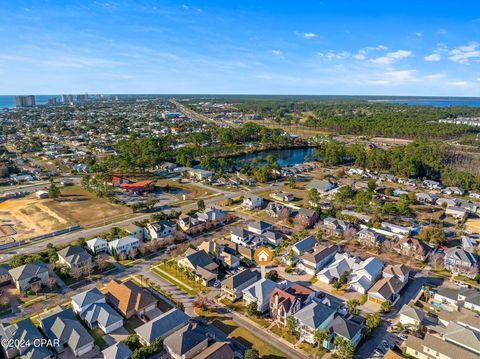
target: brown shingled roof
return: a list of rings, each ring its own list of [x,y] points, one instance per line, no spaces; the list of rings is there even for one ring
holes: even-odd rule
[[[157,300],[146,290],[140,287],[130,280],[123,283],[117,280],[111,280],[106,287],[106,296],[109,302],[113,305],[127,318],[132,310],[136,313],[141,310],[157,302]]]

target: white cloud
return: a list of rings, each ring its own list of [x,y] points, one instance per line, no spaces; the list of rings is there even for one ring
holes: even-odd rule
[[[433,80],[445,78],[447,76],[443,73],[433,73],[435,74],[426,75],[424,78],[428,80]]]
[[[303,33],[298,33],[296,34],[307,39],[317,38],[318,36],[318,34],[311,32],[307,32]]]
[[[422,32],[416,32],[414,33],[416,37],[422,37],[423,36]]]
[[[432,53],[432,54],[425,56],[424,59],[426,61],[432,62],[436,62],[441,60],[441,55],[438,53]]]
[[[476,62],[480,61],[480,44],[476,42],[470,42],[468,45],[460,46],[451,50],[448,57],[450,60],[460,64],[469,64],[470,61],[476,61]]]
[[[447,85],[454,87],[468,87],[469,85],[470,84],[466,81],[450,81],[452,82],[447,82]]]
[[[406,83],[410,83],[414,82],[418,80],[417,75],[416,77],[417,71],[415,70],[388,70],[390,71],[380,72],[381,73],[376,72],[370,75],[370,77],[366,79],[367,84],[388,85],[393,86],[397,85],[401,85]]]
[[[283,57],[283,52],[279,50],[273,49],[275,50],[271,50],[271,52],[274,56]]]
[[[360,49],[357,53],[353,55],[353,59],[354,58],[358,60],[365,60],[368,53],[372,51],[384,51],[388,49],[386,46],[382,45],[377,45],[379,46],[373,47],[371,46]]]
[[[317,52],[318,56],[324,58],[328,60],[342,60],[348,58],[350,55],[351,54],[346,51],[342,50],[342,51],[337,52],[333,50],[328,50],[325,52]]]
[[[388,65],[393,63],[401,59],[406,58],[412,56],[412,52],[411,51],[403,50],[399,50],[397,51],[388,53],[384,56],[379,57],[371,59],[370,61],[377,64]]]

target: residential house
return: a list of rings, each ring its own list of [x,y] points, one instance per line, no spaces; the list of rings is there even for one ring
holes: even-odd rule
[[[324,219],[323,224],[323,230],[325,235],[336,236],[340,236],[346,231],[352,227],[351,223],[347,221],[337,219],[333,217],[328,217]]]
[[[243,294],[243,290],[258,281],[260,277],[260,273],[257,271],[249,269],[246,269],[242,271],[227,278],[222,281],[221,285],[221,289],[224,294],[229,300],[234,301],[242,298]]]
[[[86,250],[79,246],[69,246],[57,252],[58,256],[58,262],[62,265],[64,265],[71,269],[74,268],[81,268],[92,263],[92,257]]]
[[[368,300],[371,302],[376,303],[381,305],[383,302],[390,301],[394,303],[399,296],[399,293],[403,287],[403,283],[399,279],[395,277],[388,278],[383,278],[378,281],[372,286],[368,292]]]
[[[427,333],[423,339],[410,335],[408,337],[404,344],[405,350],[407,354],[419,359],[429,359],[433,358],[452,359],[478,359],[478,355],[471,351],[465,349],[461,347],[432,334]]]
[[[457,195],[462,196],[465,192],[465,190],[459,187],[447,187],[443,189],[442,192],[448,195]]]
[[[398,240],[395,244],[393,248],[394,251],[404,256],[411,257],[419,261],[425,261],[429,256],[432,252],[432,248],[424,242],[412,237],[405,236]]]
[[[114,344],[102,351],[103,357],[103,359],[130,359],[132,352],[128,346],[123,342],[117,342]]]
[[[459,295],[459,291],[457,289],[453,289],[444,287],[440,287],[435,291],[431,300],[431,303],[444,309],[448,308],[453,311],[457,311],[460,305]]]
[[[461,325],[453,321],[450,321],[447,326],[445,331],[443,335],[444,340],[451,343],[461,347],[477,354],[477,358],[480,354],[480,331],[471,329]]]
[[[348,279],[348,288],[363,294],[366,294],[368,290],[377,280],[381,276],[383,267],[383,262],[375,257],[370,257],[365,260],[359,263],[355,263],[352,271]]]
[[[232,254],[226,252],[222,252],[218,254],[218,261],[225,267],[231,269],[235,269],[239,267],[240,265],[240,259],[236,256]]]
[[[423,192],[419,193],[416,193],[415,196],[417,201],[419,202],[432,204],[436,203],[436,202],[438,198],[439,197],[434,194]]]
[[[453,217],[458,220],[462,220],[468,217],[468,210],[462,207],[452,206],[447,206],[446,210],[445,211],[445,215],[448,215]]]
[[[10,273],[9,274],[10,266],[7,264],[0,264],[0,286],[11,284],[12,279]]]
[[[107,284],[105,290],[106,301],[127,319],[128,319],[135,315],[142,317],[149,311],[157,307],[157,299],[145,289],[140,287],[130,280],[123,283],[114,279]]]
[[[454,207],[459,205],[460,203],[458,199],[454,198],[439,198],[438,200],[437,198],[436,204],[438,205],[446,208],[446,207],[450,206]]]
[[[338,247],[334,245],[328,247],[321,245],[317,244],[312,251],[306,252],[302,254],[297,264],[297,268],[305,272],[310,275],[315,275],[318,271],[322,269],[331,262],[335,255],[338,251]]]
[[[358,241],[362,246],[371,247],[376,247],[380,245],[383,241],[384,237],[377,232],[369,228],[364,228],[358,232],[357,233],[357,237]]]
[[[226,212],[218,208],[212,207],[208,207],[202,212],[197,212],[197,216],[199,220],[204,222],[214,224],[212,225],[217,225],[225,222],[227,218]]]
[[[315,211],[310,209],[304,208],[299,208],[296,215],[295,220],[303,225],[307,228],[311,227],[317,223],[319,219],[318,213]]]
[[[350,343],[354,348],[357,347],[363,336],[365,326],[364,325],[365,319],[358,315],[351,315],[347,317],[339,314],[340,313],[335,313],[334,318],[325,330],[326,330],[329,336],[322,345],[328,349],[333,349],[337,347],[335,344],[335,338],[339,337],[346,341]]]
[[[474,279],[479,272],[479,260],[478,256],[472,253],[456,247],[448,249],[445,253],[444,260],[444,267],[451,272],[456,275],[462,275],[472,279]]]
[[[73,311],[77,314],[80,315],[92,305],[100,303],[106,303],[106,300],[104,294],[102,294],[98,288],[95,287],[75,295],[71,298],[71,303]]]
[[[299,310],[306,304],[310,302],[315,294],[311,289],[298,284],[294,284],[284,289],[275,288],[270,297],[269,303],[270,309],[270,317],[276,322],[285,327],[287,316],[295,314]]]
[[[268,215],[273,218],[278,218],[285,209],[286,213],[290,214],[290,208],[282,204],[274,202],[270,202],[267,206],[266,210]]]
[[[199,181],[203,181],[208,179],[212,177],[214,173],[210,171],[201,169],[193,169],[193,168],[189,170],[188,173],[190,177]]]
[[[141,342],[145,345],[151,344],[155,340],[158,338],[164,339],[186,325],[189,321],[192,318],[177,308],[174,308],[159,316],[135,329],[136,334],[139,336]]]
[[[231,345],[227,342],[216,342],[211,345],[206,349],[196,356],[195,355],[195,359],[234,359],[235,355]]]
[[[336,184],[333,183],[327,180],[323,180],[313,179],[304,187],[308,190],[315,188],[320,194],[324,194],[336,188]]]
[[[410,269],[406,266],[403,264],[399,264],[397,265],[389,265],[385,267],[382,273],[384,278],[388,278],[395,277],[400,280],[402,284],[402,289],[408,282],[410,273]]]
[[[113,256],[117,256],[121,253],[125,253],[128,254],[132,248],[133,249],[137,250],[140,245],[140,241],[136,237],[132,236],[127,236],[122,238],[111,241],[108,243],[109,247],[109,253]]]
[[[281,283],[278,283],[266,278],[263,278],[242,290],[244,303],[248,305],[254,301],[257,305],[257,310],[262,313],[266,312],[269,308],[269,302],[271,295],[276,288],[285,288],[286,284],[285,282]]]
[[[293,316],[297,323],[297,329],[300,331],[300,340],[310,343],[315,343],[314,335],[317,330],[325,330],[333,320],[337,311],[336,309],[323,303],[318,300],[314,300],[293,314]]]
[[[145,231],[144,227],[136,225],[137,224],[132,223],[122,228],[126,231],[127,234],[135,237],[139,239],[139,240],[143,240],[145,236]]]
[[[476,236],[473,235],[469,236],[463,236],[461,237],[462,241],[462,248],[467,251],[472,252],[476,250],[480,250],[480,236],[474,235]]]
[[[218,266],[206,252],[202,250],[196,250],[190,247],[185,253],[184,257],[178,260],[178,265],[191,271],[196,274],[197,280],[201,281],[203,285],[207,286],[212,284],[217,278],[217,272]]]
[[[156,222],[147,224],[146,230],[147,232],[147,236],[149,240],[155,240],[164,238],[168,236],[174,236],[176,228],[176,224],[174,221],[166,220],[162,220]]]
[[[432,180],[424,180],[422,183],[423,187],[428,189],[435,190],[440,190],[444,187],[439,182]]]
[[[231,230],[231,241],[245,247],[252,248],[256,248],[263,243],[263,237],[260,236],[252,232],[241,227],[233,227]]]
[[[318,281],[328,284],[335,280],[334,279],[338,280],[343,275],[352,271],[356,264],[360,262],[360,259],[352,256],[348,253],[336,253],[332,262],[326,267],[317,274]]]
[[[414,307],[404,304],[402,308],[401,308],[399,312],[400,316],[399,321],[403,326],[412,328],[419,329],[425,317],[425,313],[420,308]]]
[[[4,356],[8,359],[12,359],[18,357],[28,357],[34,349],[39,351],[35,353],[35,358],[50,358],[53,356],[46,347],[39,346],[34,343],[38,343],[42,340],[44,340],[42,335],[38,329],[28,317],[28,319],[24,319],[10,325],[4,324],[0,326],[0,332],[1,344]]]
[[[195,215],[182,215],[184,216],[180,216],[177,222],[178,226],[184,231],[188,233],[196,233],[205,230],[205,222],[199,220],[199,218]]]
[[[249,210],[253,210],[262,208],[263,204],[263,200],[260,196],[253,195],[249,194],[251,195],[248,195],[244,198],[242,203],[242,207]]]
[[[87,325],[91,329],[100,328],[106,335],[114,331],[123,327],[123,317],[118,313],[108,304],[104,302],[96,303],[91,305],[85,310],[81,313],[80,317]]]
[[[58,345],[52,345],[57,353],[61,354],[67,346],[73,353],[77,357],[81,356],[93,350],[94,346],[94,340],[80,322],[76,318],[72,309],[65,309],[58,305],[55,309],[40,317],[40,326],[48,339],[53,343],[58,343]]]
[[[283,234],[278,231],[273,230],[269,230],[263,233],[264,242],[271,245],[275,247],[279,246],[283,238]]]
[[[312,250],[315,245],[317,244],[317,240],[314,236],[310,235],[301,240],[297,242],[293,245],[292,250],[295,255],[300,256],[304,254],[306,252]]]
[[[103,252],[107,252],[109,251],[109,247],[108,242],[104,239],[100,237],[95,238],[87,241],[86,244],[87,248],[91,254],[96,255]]]
[[[46,284],[49,277],[49,272],[47,266],[44,262],[39,261],[35,261],[15,268],[13,268],[8,271],[16,288],[21,291],[33,290],[35,291],[40,289],[42,284]]]
[[[419,228],[412,227],[408,227],[402,226],[387,222],[382,222],[381,224],[381,228],[385,230],[389,231],[397,235],[403,236],[407,236],[417,231],[418,229]]]
[[[270,194],[270,197],[278,201],[289,202],[294,200],[294,195],[291,193],[290,193],[283,191],[279,191]]]
[[[271,224],[264,221],[256,221],[249,223],[247,226],[247,230],[255,234],[260,235],[261,235],[267,231],[272,229],[272,225]]]
[[[164,339],[163,344],[171,359],[190,359],[195,357],[208,347],[208,339],[204,332],[197,329],[196,324],[188,324],[177,330]]]
[[[476,312],[480,312],[480,290],[471,288],[465,288],[459,292],[459,299],[464,301],[463,302],[463,307]]]

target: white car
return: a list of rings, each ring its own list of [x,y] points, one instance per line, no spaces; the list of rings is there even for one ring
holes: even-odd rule
[[[400,333],[398,336],[399,338],[403,340],[407,340],[408,339],[408,335],[403,333]]]

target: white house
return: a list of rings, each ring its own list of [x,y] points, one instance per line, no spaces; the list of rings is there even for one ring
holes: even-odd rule
[[[267,278],[263,278],[246,288],[242,291],[243,295],[243,299],[246,305],[250,304],[251,302],[255,302],[257,305],[257,310],[261,312],[266,312],[269,308],[269,303],[270,297],[273,291],[277,288],[282,288],[282,289],[286,287],[286,283],[277,283]]]
[[[95,254],[95,255],[102,252],[108,252],[108,242],[104,239],[100,237],[96,237],[96,238],[90,240],[86,242],[86,245],[91,254]]]
[[[254,195],[248,195],[243,199],[242,206],[243,207],[250,210],[258,209],[262,207],[263,205],[263,200],[261,197]]]
[[[133,236],[127,236],[122,238],[114,240],[110,242],[109,243],[109,253],[112,255],[117,255],[123,252],[128,254],[131,248],[135,248],[136,249],[140,246],[140,242],[139,239]]]
[[[87,308],[93,304],[100,303],[106,303],[105,296],[95,287],[83,292],[76,295],[71,298],[71,303],[73,311],[77,314],[82,314]]]
[[[332,263],[319,272],[317,275],[318,281],[328,284],[332,282],[334,278],[339,279],[344,273],[352,271],[355,265],[360,262],[359,258],[351,256],[349,253],[336,253]]]
[[[139,240],[143,240],[144,238],[145,233],[145,229],[142,227],[132,223],[127,226],[123,228],[128,234],[129,235],[133,236],[139,239]]]
[[[362,294],[366,294],[368,290],[382,274],[383,264],[384,263],[375,257],[370,257],[363,261],[354,265],[353,270],[349,278],[348,284],[349,288]]]
[[[146,228],[147,235],[148,239],[153,240],[164,238],[171,235],[175,235],[176,223],[168,220],[158,221],[153,223],[149,223]]]

